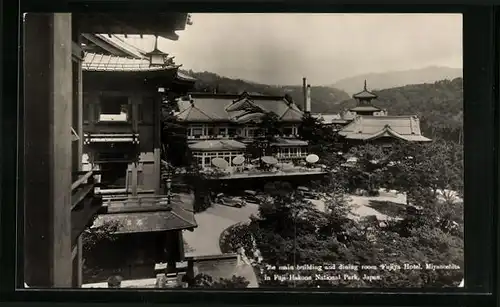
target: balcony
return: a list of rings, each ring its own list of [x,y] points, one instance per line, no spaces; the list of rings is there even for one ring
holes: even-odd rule
[[[94,217],[102,206],[102,200],[100,196],[96,195],[94,191],[96,186],[95,176],[99,173],[95,170],[92,170],[84,172],[76,172],[74,175],[74,181],[71,187],[72,194],[71,201],[71,223],[72,227],[71,234],[72,242],[75,243],[80,234],[92,223]]]
[[[122,143],[139,144],[139,133],[84,133],[84,144],[86,145],[100,143]]]

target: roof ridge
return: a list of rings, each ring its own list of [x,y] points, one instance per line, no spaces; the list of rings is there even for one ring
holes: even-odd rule
[[[299,115],[302,116],[303,116],[303,112],[299,110],[294,109],[292,106],[293,105],[287,105],[288,109],[287,107],[287,110],[278,118],[281,119],[287,114],[289,113],[287,112],[294,112]]]
[[[390,127],[390,125],[386,125],[384,128],[377,132],[373,134],[368,138],[366,139],[368,140],[376,138],[386,132],[388,132],[394,136],[405,140],[409,140],[405,137],[405,135],[399,133]]]
[[[108,37],[107,38],[105,34],[94,34],[95,36],[104,41],[108,44],[120,50],[124,53],[129,54],[131,58],[144,58],[144,57],[141,53],[136,50],[131,50],[122,44],[119,43],[124,42],[114,35],[113,34],[111,38]],[[117,39],[121,41],[117,43],[117,42],[113,40],[113,36],[116,40]]]
[[[146,58],[145,54],[146,52],[146,51],[139,48],[135,46],[134,46],[123,39],[119,37],[118,36],[113,34],[112,36],[114,37],[122,43],[128,47],[129,47],[140,53],[140,55]]]

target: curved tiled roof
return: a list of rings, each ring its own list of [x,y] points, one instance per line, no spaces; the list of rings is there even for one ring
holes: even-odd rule
[[[107,222],[118,222],[119,226],[115,234],[153,232],[174,230],[191,229],[197,227],[192,206],[192,196],[177,198],[175,194],[171,204],[171,210],[148,211],[140,212],[127,212],[100,214],[94,222],[94,226],[100,226]]]
[[[296,139],[291,139],[277,138],[276,141],[271,144],[271,145],[279,147],[296,146],[307,146],[309,142],[305,141]]]
[[[246,145],[240,142],[233,140],[205,140],[189,145],[189,149],[196,151],[231,151],[244,150],[246,147]]]
[[[149,60],[145,59],[139,59],[129,58],[117,56],[92,53],[86,53],[84,60],[82,64],[82,69],[85,71],[153,71],[168,70],[177,69],[180,65],[158,66],[151,66]]]
[[[366,79],[364,83],[364,87],[363,91],[360,92],[353,95],[353,98],[358,99],[376,99],[378,96],[375,94],[367,90],[367,86]]]
[[[371,140],[381,137],[387,136],[410,141],[431,141],[421,134],[419,118],[411,115],[409,116],[358,116],[338,133],[348,139]]]
[[[381,111],[382,109],[372,105],[369,105],[365,106],[359,106],[349,109],[349,111],[360,112],[366,111],[364,112],[371,111]]]
[[[206,120],[233,121],[245,114],[274,112],[281,121],[288,121],[301,122],[303,114],[296,105],[287,101],[284,97],[278,96],[248,95],[243,99],[238,99],[240,95],[215,94],[207,93],[194,93],[190,95],[190,99],[180,99],[177,103],[180,111],[177,115],[180,120],[193,122]],[[254,110],[247,110],[244,106],[254,106]],[[198,116],[200,112],[206,116]],[[195,108],[198,112],[192,112]]]
[[[265,116],[265,113],[257,112],[249,112],[235,118],[233,120],[239,123],[246,123],[252,121],[256,122],[260,122],[263,116]]]
[[[379,96],[369,91],[366,90],[362,91],[353,95],[353,98],[358,99],[375,99]]]

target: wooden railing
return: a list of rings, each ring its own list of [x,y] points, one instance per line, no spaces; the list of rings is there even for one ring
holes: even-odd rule
[[[76,174],[78,178],[74,181],[71,187],[72,195],[71,208],[72,210],[77,206],[82,203],[83,200],[94,197],[94,191],[96,183],[94,177],[98,170],[91,170],[84,172],[77,172]]]
[[[90,171],[78,172],[74,173],[74,180],[71,189],[71,231],[72,243],[76,244],[78,238],[83,231],[92,224],[93,219],[102,207],[102,199],[100,195],[96,195],[94,191],[97,184],[94,178],[100,172],[96,170],[92,170]]]

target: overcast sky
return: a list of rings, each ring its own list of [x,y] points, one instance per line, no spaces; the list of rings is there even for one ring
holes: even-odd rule
[[[181,38],[177,41],[159,40],[159,48],[163,51],[175,56],[177,63],[182,64],[184,69],[191,69],[195,71],[210,71],[224,76],[238,78],[268,84],[301,84],[303,75],[307,77],[312,84],[331,84],[339,79],[366,73],[421,68],[434,65],[462,68],[462,16],[457,14],[192,14],[193,25],[187,26],[186,30],[177,32]],[[133,39],[133,43],[149,52],[153,46],[153,39]]]

